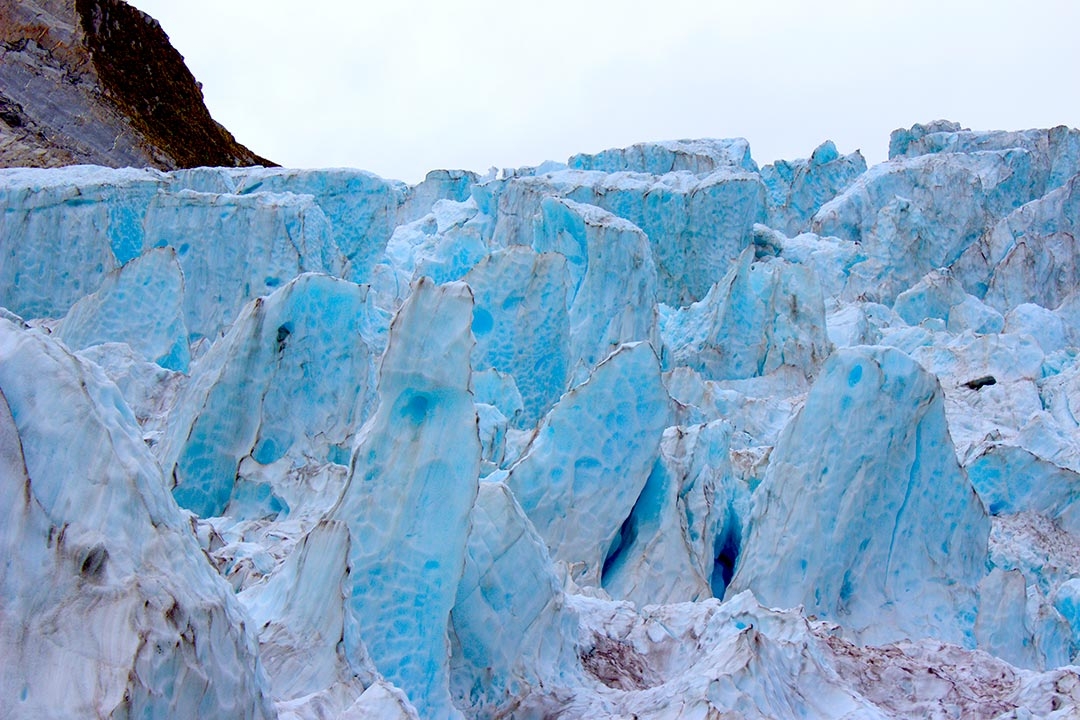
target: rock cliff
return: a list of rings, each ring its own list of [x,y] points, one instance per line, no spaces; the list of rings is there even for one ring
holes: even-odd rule
[[[0,0],[0,167],[30,166],[49,167],[73,164],[96,164],[116,167],[149,166],[167,170],[201,166],[274,165],[237,142],[226,129],[214,121],[203,102],[201,88],[157,21],[121,0]]]

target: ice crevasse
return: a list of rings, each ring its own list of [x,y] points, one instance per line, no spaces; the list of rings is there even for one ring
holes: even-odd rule
[[[0,708],[11,718],[717,718],[1073,717],[1080,711],[1080,288],[1074,236],[1079,222],[1080,132],[1071,129],[977,132],[940,120],[892,133],[889,160],[874,166],[826,141],[804,158],[758,166],[745,139],[647,142],[527,168],[434,172],[414,186],[355,170],[201,168],[174,172],[88,167],[0,170]]]

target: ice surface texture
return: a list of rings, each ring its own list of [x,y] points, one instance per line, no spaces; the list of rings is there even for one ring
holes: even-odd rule
[[[468,286],[458,283],[442,286],[421,279],[394,322],[379,376],[379,406],[356,440],[348,484],[331,517],[348,523],[350,531],[349,576],[346,586],[344,650],[351,664],[358,661],[361,641],[366,644],[377,669],[406,691],[424,718],[459,717],[449,695],[447,626],[463,568],[470,513],[477,494],[480,460],[476,410],[469,392],[471,350],[472,293]]]
[[[175,483],[174,494],[180,504],[204,517],[218,515],[233,501],[232,514],[245,517],[261,513],[273,514],[305,503],[303,488],[289,488],[286,480],[308,465],[326,462],[336,447],[348,445],[369,412],[374,398],[374,363],[381,351],[378,311],[369,305],[367,288],[326,276],[304,274],[269,296],[252,301],[241,313],[229,333],[213,346],[195,369],[173,412],[161,453],[163,466]],[[268,483],[244,477],[258,472],[251,465],[280,467],[285,476]]]
[[[803,158],[758,167],[745,140],[676,140],[575,155],[567,163],[487,172],[435,171],[414,187],[357,170],[202,168],[171,172],[90,168],[0,171],[0,713],[14,717],[571,718],[1073,717],[1080,705],[1080,471],[1080,265],[1076,264],[1080,132],[1064,129],[977,133],[941,120],[894,132],[888,162],[874,166],[826,141]]]

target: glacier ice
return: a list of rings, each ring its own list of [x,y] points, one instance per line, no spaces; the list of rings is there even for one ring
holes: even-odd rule
[[[54,328],[55,336],[75,351],[109,342],[126,343],[143,359],[158,364],[167,369],[185,372],[189,371],[190,357],[189,335],[180,302],[184,295],[184,277],[173,250],[169,248],[156,248],[119,267],[104,278],[98,290],[79,299]],[[129,311],[131,307],[157,307],[157,312],[133,314]]]
[[[537,253],[530,248],[517,246],[491,253],[463,278],[473,290],[474,304],[471,331],[475,341],[472,363],[477,370],[504,373],[512,378],[522,406],[520,412],[507,416],[515,427],[535,425],[559,398],[566,388],[569,372],[567,356],[570,339],[567,305],[569,280],[564,256],[554,253]]]
[[[593,170],[611,173],[626,171],[662,175],[670,172],[683,171],[699,175],[707,175],[721,168],[736,168],[755,173],[759,169],[751,156],[749,143],[743,138],[729,139],[707,139],[641,143],[625,148],[613,148],[593,154],[582,153],[572,156],[567,163],[570,168],[584,170]]]
[[[981,302],[975,297],[965,292],[963,286],[946,270],[933,270],[909,288],[898,295],[892,308],[904,321],[913,326],[919,325],[926,319],[933,318],[944,321],[946,329],[956,332],[967,330],[982,334],[1003,332],[1005,320],[1001,314]]]
[[[478,493],[480,450],[476,411],[469,391],[473,301],[469,286],[459,283],[438,286],[422,278],[393,322],[380,370],[377,409],[354,442],[348,484],[327,517],[347,523],[350,535],[343,644],[350,666],[355,666],[367,653],[381,673],[405,691],[423,718],[460,718],[450,696],[447,625],[463,569],[471,509]],[[437,334],[429,332],[430,323],[441,329]]]
[[[595,368],[590,378],[564,395],[541,422],[523,457],[508,470],[505,481],[550,549],[553,559],[566,563],[576,583],[598,585],[606,558],[618,552],[621,543],[620,528],[645,485],[657,455],[662,432],[671,423],[670,399],[662,383],[659,364],[654,351],[646,342],[623,345]]]
[[[741,539],[741,525],[736,507],[740,505],[739,488],[731,475],[729,445],[730,426],[721,419],[711,423],[687,427],[674,426],[664,430],[659,456],[630,514],[620,530],[618,554],[606,559],[602,577],[603,588],[615,598],[631,600],[638,605],[692,601],[723,594],[723,585],[728,582]]]
[[[656,269],[648,239],[642,231],[631,223],[592,205],[579,204],[571,200],[551,198],[542,203],[544,241],[536,243],[538,250],[557,252],[565,256],[573,287],[568,295],[569,347],[571,365],[569,372],[571,385],[583,381],[594,367],[621,344],[646,340],[655,348],[660,347],[656,305]]]
[[[260,655],[272,683],[275,700],[292,700],[323,691],[336,683],[347,685],[352,678],[339,661],[337,649],[344,627],[344,585],[347,575],[347,557],[350,545],[348,527],[342,522],[322,521],[304,535],[286,561],[265,582],[246,589],[239,596],[259,633]],[[357,699],[365,688],[361,685],[353,690]]]
[[[888,161],[874,166],[826,141],[803,158],[758,166],[745,139],[655,141],[522,168],[435,171],[413,186],[354,169],[198,168],[174,172],[86,167],[0,170],[0,650],[0,707],[11,717],[564,718],[1072,717],[1080,705],[1080,428],[1080,282],[1073,251],[1080,172],[1080,131],[1065,129],[977,132],[940,120],[894,132]]]
[[[757,174],[740,169],[722,168],[702,177],[683,171],[657,175],[630,172],[607,174],[597,171],[565,170],[537,176],[528,175],[509,179],[494,199],[497,215],[493,231],[495,239],[507,245],[516,244],[533,245],[538,231],[535,220],[546,197],[556,197],[596,205],[633,223],[649,237],[658,274],[658,302],[679,303],[700,299],[736,256],[749,244],[754,223],[765,221],[765,187]]]
[[[363,281],[396,226],[399,214],[409,194],[409,188],[400,182],[386,180],[368,172],[346,169],[313,170],[307,171],[282,168],[239,168],[235,169],[197,168],[174,173],[178,187],[206,194],[227,196],[257,196],[261,194],[295,196],[298,202],[311,204],[323,216],[320,223],[348,264],[348,280]],[[307,231],[303,216],[292,221],[292,233]]]
[[[149,204],[144,222],[147,229],[144,240],[150,247],[173,247],[185,277],[184,310],[186,324],[194,339],[201,337],[215,339],[227,328],[245,303],[278,287],[302,272],[338,272],[342,261],[331,237],[324,213],[310,196],[262,193],[243,195],[200,193],[190,190],[157,193]]]
[[[399,226],[388,240],[386,250],[386,262],[378,264],[372,271],[372,283],[383,288],[397,300],[405,297],[413,280],[426,276],[440,283],[460,279],[489,253],[483,238],[484,222],[473,222],[479,213],[474,201],[458,202],[441,199],[431,207],[431,212],[412,222]]]
[[[925,125],[916,125],[909,129],[897,129],[890,137],[889,160],[939,153],[971,153],[1018,148],[1034,154],[1047,180],[1046,191],[1052,191],[1080,171],[1080,131],[1062,126],[1049,129],[1035,129],[1019,131],[973,131],[947,121],[938,121]]]
[[[841,622],[861,641],[879,644],[909,637],[934,637],[962,645],[973,646],[974,592],[985,561],[989,524],[983,507],[957,461],[945,420],[944,398],[936,379],[906,355],[894,349],[856,348],[837,350],[827,362],[801,409],[776,443],[764,481],[755,495],[748,536],[729,593],[751,588],[764,602],[787,607],[802,605],[808,613]]]
[[[1056,309],[1075,288],[1080,275],[1076,262],[1077,248],[1075,237],[1078,232],[1077,219],[1080,208],[1080,176],[1075,176],[1063,186],[1021,207],[1000,221],[989,234],[986,251],[991,270],[986,289],[986,301],[998,309],[1009,310],[1023,303],[1034,303],[1048,309]]]
[[[812,220],[810,229],[818,235],[832,235],[859,243],[866,258],[851,269],[847,290],[849,298],[861,297],[887,303],[928,271],[955,263],[966,250],[980,239],[988,225],[1002,218],[1021,205],[1038,198],[1046,191],[1046,175],[1040,171],[1038,159],[1025,149],[1013,148],[1007,150],[921,155],[876,165],[853,182],[845,191],[822,206]]]
[[[0,293],[3,306],[13,312],[30,317],[60,317],[77,300],[96,289],[109,271],[138,256],[144,247],[143,219],[147,205],[164,183],[161,173],[150,170],[108,170],[103,168],[79,167],[62,173],[33,169],[7,170],[0,180],[0,198],[5,210],[0,219]]]
[[[1032,336],[1046,355],[1050,355],[1060,350],[1065,350],[1068,345],[1068,328],[1060,316],[1042,306],[1031,303],[1021,303],[1007,312],[1004,318],[1004,332],[1028,335]]]
[[[859,151],[846,155],[840,155],[833,141],[826,141],[815,149],[808,160],[780,161],[761,168],[761,176],[768,190],[768,226],[788,235],[796,235],[806,229],[809,222],[821,205],[835,197],[868,169],[866,163]]]
[[[374,360],[382,352],[381,315],[369,302],[367,288],[324,275],[303,274],[266,297],[254,300],[240,313],[229,333],[211,348],[192,371],[191,378],[176,403],[160,453],[162,465],[174,483],[173,493],[180,505],[204,517],[221,515],[231,503],[230,515],[277,514],[316,499],[305,471],[327,461],[337,448],[347,448],[372,408],[375,392]],[[267,483],[257,468],[278,465]],[[322,498],[322,504],[332,504],[332,498]]]
[[[813,268],[766,255],[760,258],[755,247],[749,247],[742,253],[722,280],[716,284],[702,300],[687,307],[676,309],[664,308],[661,325],[669,363],[694,369],[713,380],[738,379],[767,374],[783,366],[793,366],[812,376],[832,348],[827,337],[823,298]]]
[[[506,486],[499,482],[482,482],[472,511],[465,563],[451,617],[451,687],[458,702],[480,717],[497,717],[524,704],[530,714],[558,708],[549,694],[566,691],[582,682],[576,642],[577,616],[569,607],[545,545]]]
[[[0,577],[0,636],[5,656],[0,683],[8,711],[15,717],[107,716],[120,713],[140,716],[273,717],[268,690],[249,623],[227,585],[217,576],[198,547],[186,519],[169,497],[159,468],[139,436],[134,419],[116,388],[95,365],[80,361],[47,336],[0,319],[0,423],[4,463],[0,471],[5,496],[3,573]]]

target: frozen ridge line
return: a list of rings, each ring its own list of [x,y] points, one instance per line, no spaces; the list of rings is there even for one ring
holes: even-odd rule
[[[199,168],[170,172],[92,167],[0,170],[0,704],[9,718],[908,718],[1068,718],[1080,711],[1080,408],[1079,132],[1071,129],[977,132],[940,120],[892,133],[889,161],[873,166],[825,141],[806,158],[758,166],[745,139],[650,142],[520,169],[434,172],[414,186],[349,169]]]

